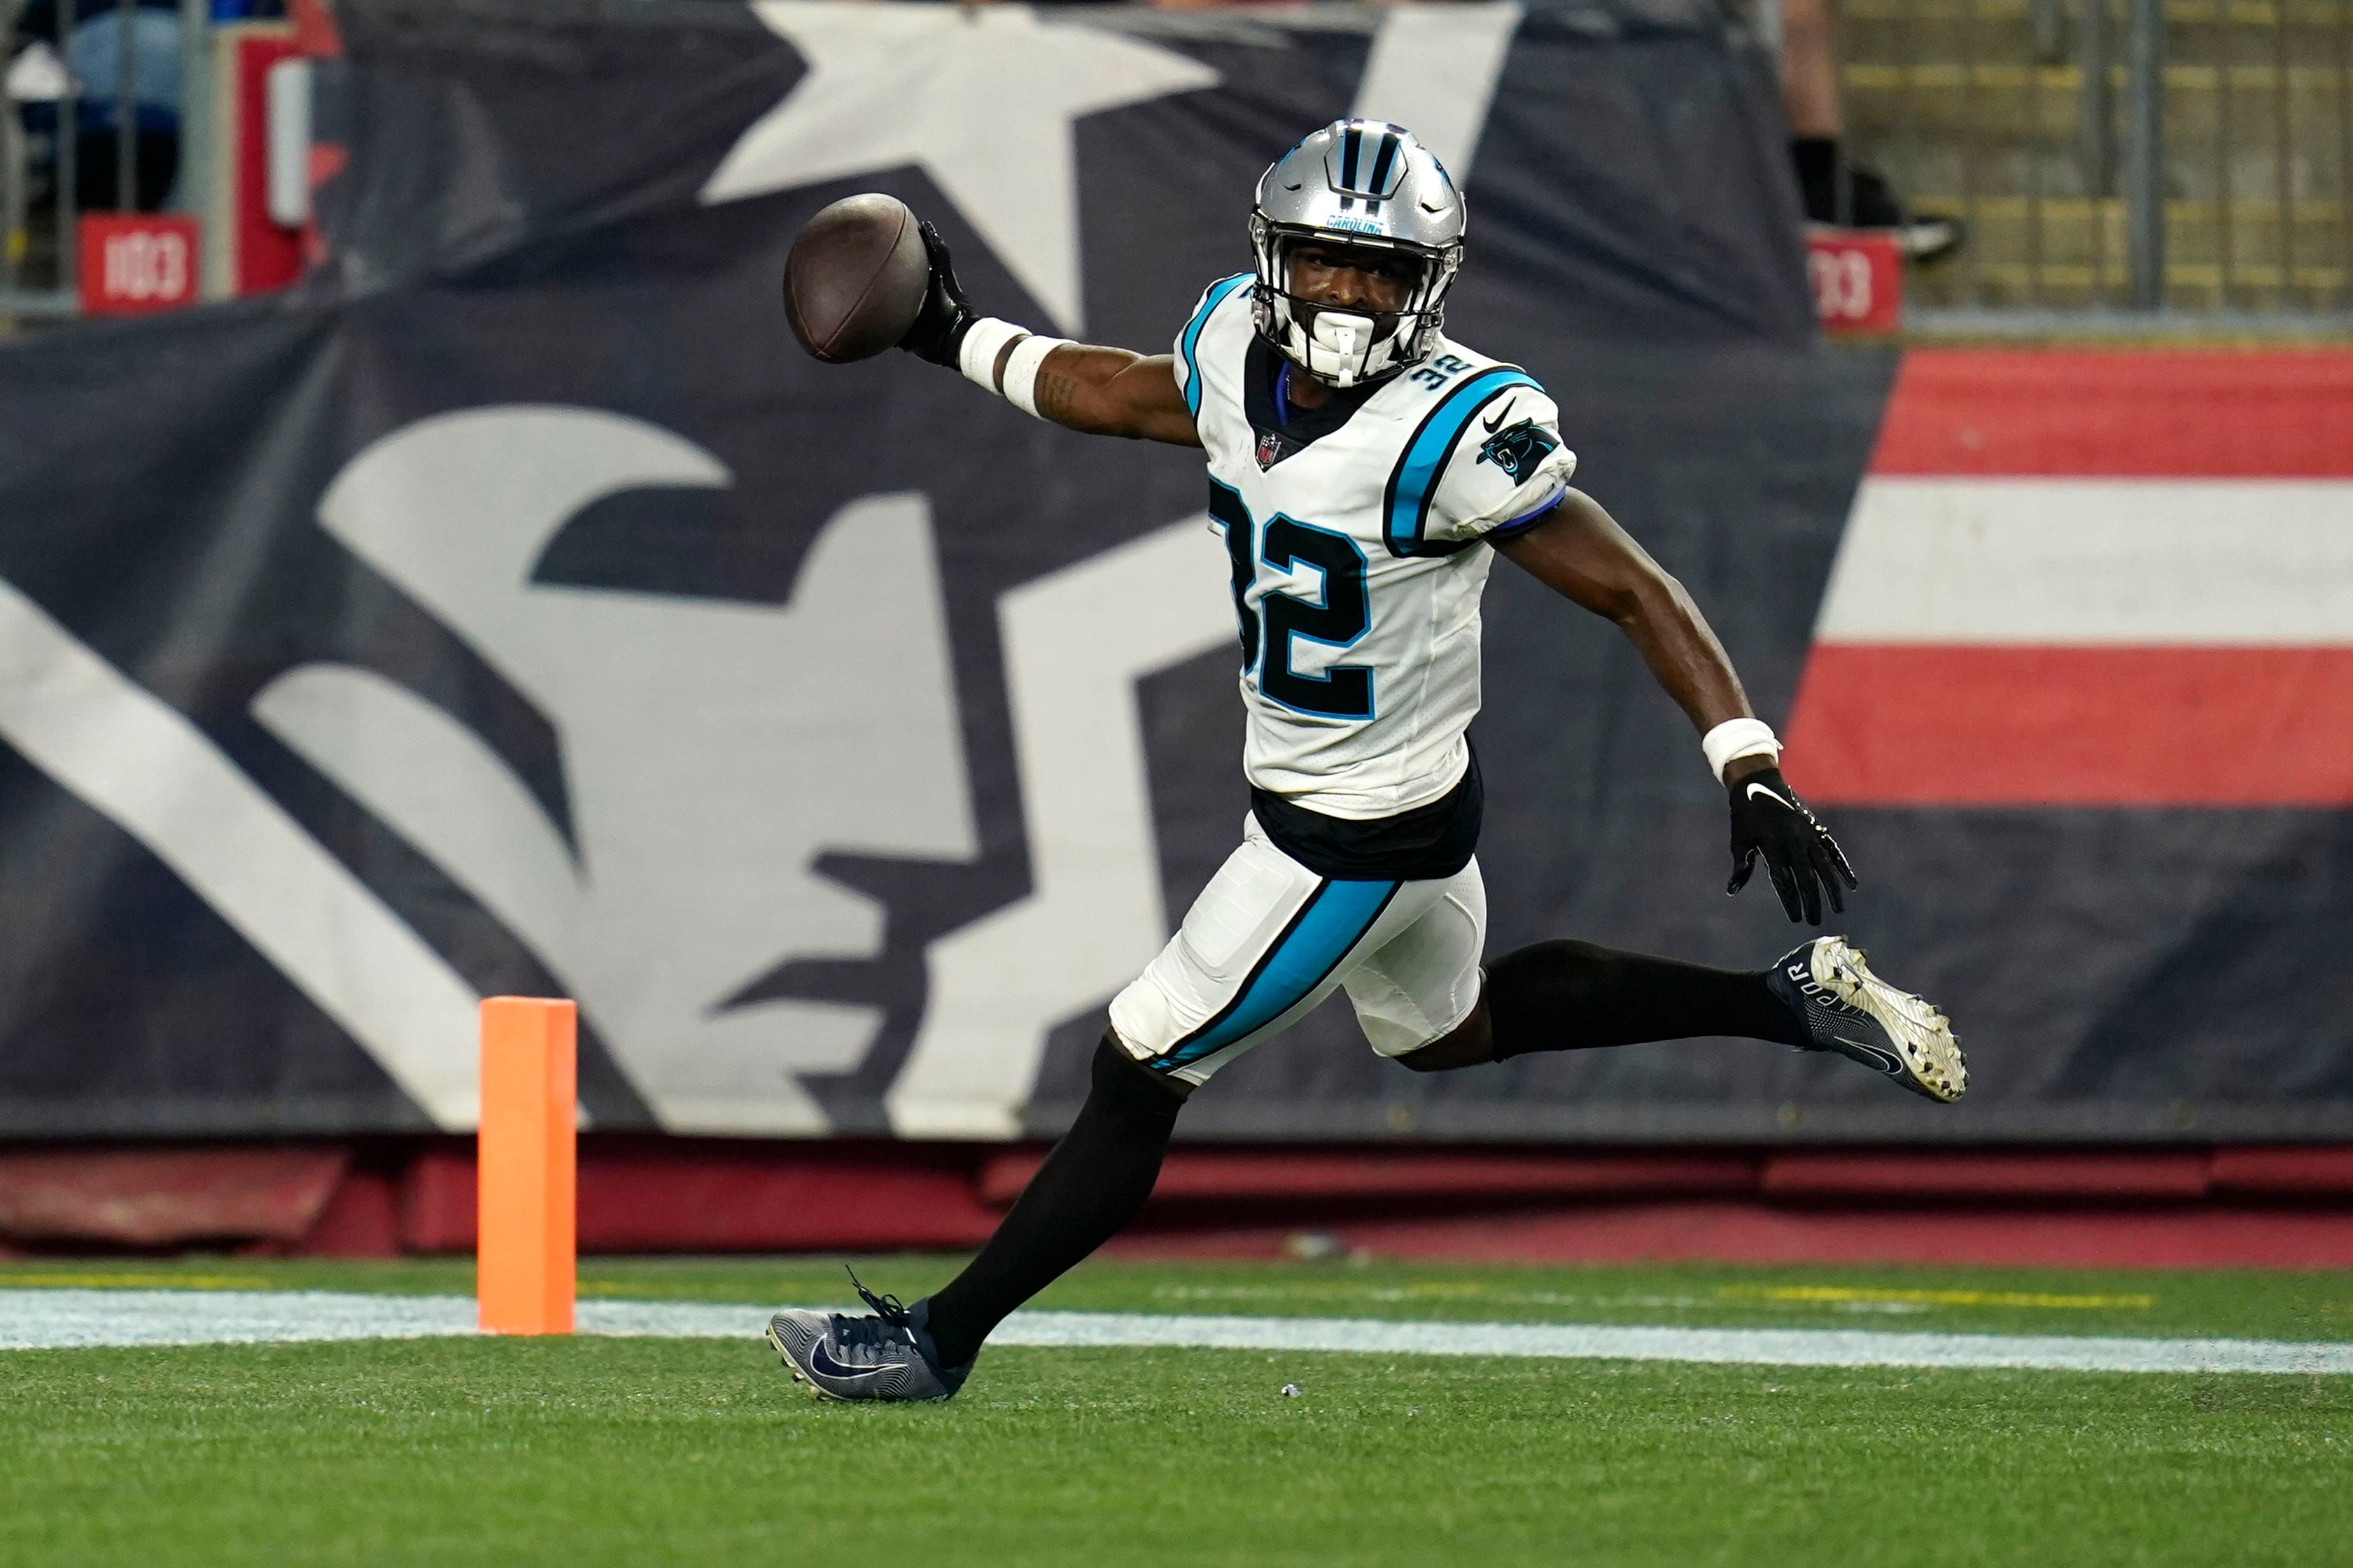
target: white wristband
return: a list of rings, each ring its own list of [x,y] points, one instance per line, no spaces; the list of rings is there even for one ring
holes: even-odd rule
[[[993,395],[1002,395],[996,378],[995,366],[1007,345],[1029,334],[1028,330],[997,318],[982,318],[970,323],[959,349],[958,369],[969,380]]]
[[[1070,341],[1033,334],[1020,342],[1014,349],[1006,368],[1004,378],[1003,394],[1008,402],[1034,417],[1039,416],[1035,399],[1037,377],[1043,360],[1054,351],[1069,344]]]
[[[1702,741],[1704,752],[1713,773],[1721,784],[1728,763],[1744,756],[1767,755],[1778,762],[1781,747],[1771,727],[1754,718],[1739,718],[1721,722],[1707,731]]]

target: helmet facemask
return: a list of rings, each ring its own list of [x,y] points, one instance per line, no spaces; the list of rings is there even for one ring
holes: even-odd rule
[[[1253,298],[1257,331],[1312,379],[1342,389],[1383,379],[1423,360],[1432,350],[1443,322],[1443,300],[1460,261],[1460,242],[1435,250],[1363,234],[1273,224],[1261,213],[1253,213],[1250,228],[1258,278]],[[1345,254],[1370,254],[1409,261],[1414,275],[1398,310],[1355,310],[1307,299],[1293,291],[1291,268],[1295,251],[1308,244]]]

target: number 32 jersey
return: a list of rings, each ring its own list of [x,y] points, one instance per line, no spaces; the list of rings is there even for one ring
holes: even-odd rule
[[[1388,817],[1440,799],[1461,782],[1471,763],[1464,733],[1480,707],[1480,601],[1493,558],[1480,544],[1537,523],[1561,500],[1577,459],[1561,443],[1556,405],[1531,375],[1445,340],[1421,365],[1300,414],[1287,410],[1277,390],[1284,362],[1254,331],[1250,274],[1213,284],[1176,341],[1176,374],[1208,457],[1212,526],[1225,537],[1242,647],[1240,683],[1248,717],[1244,768],[1251,785],[1326,816],[1359,821]]]

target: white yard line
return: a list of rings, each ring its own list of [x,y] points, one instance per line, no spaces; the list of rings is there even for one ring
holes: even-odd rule
[[[1773,1330],[1414,1321],[1344,1319],[1028,1311],[1014,1314],[992,1339],[996,1344],[1065,1348],[1142,1347],[1645,1361],[1789,1366],[2029,1369],[2086,1372],[2353,1374],[2353,1343],[2196,1339],[1910,1333],[1831,1330]],[[475,1306],[470,1298],[311,1292],[61,1289],[0,1289],[0,1349],[210,1344],[456,1336],[474,1333]],[[578,1329],[591,1335],[754,1340],[767,1315],[757,1306],[586,1300],[578,1305]]]
[[[2178,1373],[2231,1372],[2353,1374],[2353,1344],[2234,1340],[1911,1333],[1831,1330],[1768,1330],[1032,1312],[1014,1315],[992,1339],[997,1343],[1066,1346],[1118,1345],[1686,1362],[1727,1364],[1987,1368]]]

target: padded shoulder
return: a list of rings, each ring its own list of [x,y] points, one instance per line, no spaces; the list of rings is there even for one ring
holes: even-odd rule
[[[1394,555],[1450,553],[1498,529],[1526,521],[1559,501],[1577,460],[1560,438],[1557,407],[1535,379],[1516,366],[1457,353],[1440,353],[1413,375],[1444,379],[1433,388],[1393,473],[1384,498],[1386,542]]]
[[[1190,413],[1198,419],[1202,397],[1199,355],[1201,340],[1212,318],[1239,296],[1247,309],[1249,286],[1254,281],[1254,274],[1241,273],[1219,280],[1205,290],[1175,344],[1176,375]]]

